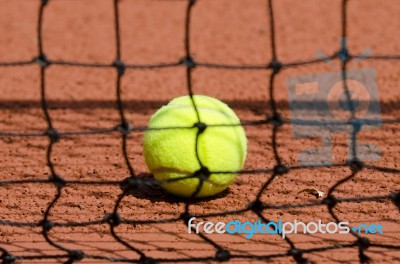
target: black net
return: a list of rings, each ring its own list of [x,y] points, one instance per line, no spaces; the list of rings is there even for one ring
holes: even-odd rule
[[[274,13],[273,0],[265,0],[268,13],[272,60],[264,65],[227,65],[215,63],[204,63],[196,61],[192,56],[190,36],[191,22],[191,14],[196,5],[196,0],[187,0],[186,18],[184,25],[185,30],[184,47],[185,56],[174,63],[165,63],[153,65],[127,65],[121,58],[119,0],[114,0],[114,19],[116,54],[114,63],[110,64],[83,63],[71,61],[56,61],[46,56],[46,51],[42,44],[43,16],[52,1],[42,0],[40,5],[37,26],[38,57],[24,61],[0,62],[0,67],[16,67],[39,64],[40,69],[41,106],[48,129],[42,133],[0,132],[0,137],[48,137],[46,161],[52,175],[47,180],[1,180],[0,186],[28,183],[52,183],[58,191],[44,211],[42,220],[38,222],[12,221],[4,219],[0,221],[0,226],[31,227],[40,227],[42,235],[49,244],[66,253],[58,255],[16,255],[9,251],[4,246],[0,247],[2,263],[12,263],[18,261],[54,259],[63,260],[67,263],[71,263],[86,259],[140,263],[224,261],[236,259],[247,260],[254,259],[267,261],[274,258],[283,257],[291,258],[297,263],[308,263],[307,259],[304,255],[308,253],[328,251],[343,248],[357,248],[359,252],[359,262],[364,263],[370,260],[366,251],[372,248],[400,249],[400,245],[381,244],[373,243],[358,233],[350,232],[354,237],[354,242],[307,249],[303,249],[286,236],[285,239],[291,250],[261,255],[241,254],[233,254],[227,249],[203,234],[197,234],[203,241],[215,247],[215,253],[207,257],[170,259],[166,258],[151,258],[141,249],[124,240],[114,229],[120,225],[127,225],[184,222],[186,226],[190,217],[212,217],[252,212],[265,222],[269,221],[263,213],[267,210],[276,209],[288,209],[318,206],[326,206],[332,217],[337,222],[341,221],[334,211],[335,206],[340,203],[349,203],[390,200],[400,208],[400,194],[395,192],[380,196],[369,196],[349,198],[339,198],[332,195],[339,186],[349,181],[365,168],[379,172],[399,174],[400,169],[373,166],[365,164],[357,157],[356,144],[359,128],[362,124],[355,117],[350,93],[346,84],[346,71],[348,63],[360,55],[352,54],[344,44],[328,59],[340,59],[347,101],[352,112],[352,118],[344,123],[353,127],[352,146],[353,158],[346,163],[326,166],[349,167],[352,171],[331,187],[324,199],[305,204],[286,204],[278,206],[271,206],[261,201],[262,194],[277,177],[285,174],[292,170],[302,170],[310,166],[287,166],[282,162],[277,141],[277,134],[283,124],[292,124],[294,120],[285,120],[281,115],[275,97],[275,78],[283,69],[318,63],[321,59],[285,63],[279,60],[276,50]],[[186,200],[184,209],[178,218],[145,221],[122,218],[118,211],[124,197],[131,191],[144,185],[155,186],[161,184],[150,177],[143,178],[137,173],[128,156],[127,143],[129,134],[147,131],[147,127],[136,126],[128,122],[121,93],[121,82],[125,72],[134,69],[146,69],[150,70],[170,67],[185,67],[187,92],[191,97],[197,113],[198,122],[185,129],[196,129],[197,137],[206,130],[207,124],[200,120],[196,105],[193,99],[192,74],[195,68],[242,70],[270,70],[269,81],[269,106],[272,114],[266,118],[255,121],[245,121],[235,126],[259,126],[269,124],[272,128],[271,143],[275,164],[269,168],[263,168],[239,171],[238,174],[260,174],[269,175],[256,195],[256,199],[244,208],[237,210],[224,210],[210,214],[196,215],[191,212],[191,199]],[[114,127],[106,129],[61,132],[53,124],[46,96],[46,71],[52,64],[68,67],[91,67],[114,68],[117,73],[115,84],[115,102],[120,120],[119,124]],[[128,171],[128,177],[122,181],[68,181],[58,174],[53,163],[53,146],[67,136],[71,137],[81,135],[105,134],[119,133],[122,141],[122,152]],[[115,201],[114,210],[101,220],[84,222],[54,222],[49,220],[49,214],[62,195],[62,189],[70,184],[94,185],[99,184],[121,186],[122,192]],[[79,227],[108,224],[110,231],[116,242],[137,253],[140,257],[136,259],[121,258],[99,255],[92,255],[82,250],[72,250],[52,240],[48,233],[55,227]],[[347,0],[343,0],[341,9],[342,37],[347,38]],[[186,177],[199,177],[199,185],[193,197],[199,192],[206,176],[211,172],[203,165],[200,170]],[[400,54],[391,56],[368,56],[367,60],[400,60]],[[399,124],[400,119],[380,120],[384,124]],[[304,119],[302,124],[298,119],[298,124],[311,125]]]

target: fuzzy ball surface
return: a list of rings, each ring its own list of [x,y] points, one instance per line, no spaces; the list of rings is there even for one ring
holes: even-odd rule
[[[199,177],[203,179],[201,188],[195,197],[206,197],[215,195],[226,189],[233,181],[236,176],[234,172],[242,169],[245,162],[247,150],[247,141],[244,129],[240,124],[240,120],[229,106],[214,98],[202,95],[194,95],[193,98],[198,112],[197,116],[191,97],[185,96],[176,98],[156,112],[150,119],[149,127],[144,136],[144,155],[147,166],[166,191],[177,196],[190,197],[195,193],[201,181]],[[200,128],[204,130],[199,135],[198,116],[201,122],[207,126]],[[197,134],[198,139],[196,144]]]

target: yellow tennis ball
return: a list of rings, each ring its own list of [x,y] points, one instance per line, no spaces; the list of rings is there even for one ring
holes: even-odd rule
[[[196,136],[199,128],[195,125],[198,121],[195,109],[189,96],[177,97],[157,111],[151,118],[149,126],[152,130],[147,130],[144,136],[144,156],[147,165],[157,181],[164,181],[161,185],[168,192],[178,196],[189,197],[196,191],[200,181],[197,177],[183,179],[166,183],[165,180],[185,177],[193,174],[202,168],[197,158],[211,173],[207,179],[203,181],[202,187],[195,197],[205,197],[214,195],[226,189],[235,177],[234,172],[243,168],[247,151],[247,140],[243,126],[212,126],[216,125],[227,125],[240,124],[240,120],[233,111],[225,104],[217,99],[202,95],[193,95],[201,122],[207,125],[204,131],[199,135],[197,147],[198,153],[198,159],[196,153]],[[228,172],[226,173],[212,173],[214,172]],[[177,127],[190,127],[188,128],[175,128]]]

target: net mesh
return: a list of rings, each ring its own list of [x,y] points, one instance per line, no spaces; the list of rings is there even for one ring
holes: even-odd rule
[[[281,62],[277,56],[273,0],[266,0],[268,14],[272,60],[264,65],[227,65],[215,63],[202,63],[193,59],[191,47],[190,35],[192,12],[196,5],[196,0],[188,0],[184,26],[185,30],[184,47],[185,56],[174,63],[166,63],[151,65],[141,65],[125,64],[121,57],[119,1],[115,0],[113,4],[116,53],[114,64],[84,63],[69,61],[56,61],[46,56],[46,51],[42,44],[43,16],[52,1],[42,0],[38,12],[37,31],[38,57],[24,61],[0,62],[0,67],[15,67],[40,64],[40,76],[41,106],[48,129],[44,133],[14,132],[0,132],[0,137],[48,137],[46,160],[51,176],[46,180],[0,180],[0,186],[47,182],[53,184],[57,190],[55,195],[44,211],[42,220],[38,222],[13,221],[4,219],[0,221],[0,225],[20,227],[40,227],[42,236],[49,244],[66,253],[55,255],[16,255],[0,246],[2,263],[13,263],[17,260],[52,259],[66,259],[65,263],[71,263],[85,259],[146,263],[169,262],[178,262],[225,261],[235,259],[251,259],[266,260],[281,257],[291,258],[298,263],[307,263],[306,253],[321,252],[342,248],[358,248],[360,263],[369,262],[366,250],[372,248],[400,249],[400,245],[381,244],[373,243],[367,238],[351,230],[354,242],[306,249],[302,249],[288,237],[284,238],[291,250],[262,255],[234,254],[205,235],[200,233],[196,235],[216,249],[214,254],[207,257],[170,259],[149,257],[144,251],[125,240],[115,230],[117,226],[124,224],[128,225],[183,222],[186,226],[190,217],[199,217],[222,216],[252,212],[265,222],[269,221],[263,213],[268,210],[277,209],[287,210],[291,209],[318,206],[326,206],[331,216],[337,222],[341,221],[334,211],[335,206],[340,203],[349,203],[390,200],[400,208],[400,194],[395,192],[380,196],[368,196],[348,198],[336,198],[333,194],[338,187],[352,179],[365,168],[379,172],[399,174],[400,170],[396,168],[381,167],[364,164],[357,156],[356,145],[361,123],[355,118],[353,103],[346,81],[346,70],[349,62],[360,55],[350,53],[344,44],[329,59],[340,59],[345,93],[353,118],[344,124],[352,126],[352,159],[341,164],[334,164],[329,166],[348,167],[352,170],[349,175],[345,175],[330,188],[324,199],[304,204],[285,204],[277,206],[269,205],[261,201],[261,196],[277,177],[293,170],[309,168],[309,166],[286,166],[282,161],[278,147],[277,134],[283,124],[290,124],[294,121],[282,118],[275,97],[275,79],[282,69],[320,63],[320,59],[287,63]],[[266,118],[254,121],[246,121],[231,126],[260,126],[268,124],[272,127],[271,144],[275,163],[272,167],[243,170],[235,173],[242,174],[260,174],[269,175],[258,192],[255,199],[245,207],[237,210],[223,210],[210,214],[196,215],[191,212],[191,199],[187,200],[179,217],[159,220],[139,220],[125,219],[118,214],[121,202],[131,191],[144,185],[157,186],[161,183],[137,173],[128,156],[127,146],[128,136],[133,133],[139,133],[150,129],[146,127],[136,126],[128,122],[121,93],[121,82],[125,72],[134,69],[157,69],[169,67],[184,67],[186,71],[186,86],[188,95],[190,95],[197,114],[198,121],[191,127],[181,129],[197,129],[196,146],[199,137],[208,127],[200,118],[193,98],[192,75],[194,68],[211,68],[257,70],[267,70],[271,72],[268,78],[269,98],[268,104],[272,114]],[[115,81],[115,102],[119,116],[119,124],[108,129],[101,129],[63,132],[54,127],[46,96],[46,78],[47,68],[53,64],[67,67],[94,67],[113,68],[117,73]],[[121,151],[128,169],[128,177],[121,181],[69,181],[57,172],[53,161],[53,146],[62,140],[66,136],[72,137],[82,135],[106,134],[119,133],[122,144]],[[57,222],[49,220],[49,213],[62,196],[62,189],[71,184],[94,185],[98,184],[122,186],[122,191],[115,203],[113,212],[105,215],[102,220],[82,222]],[[70,249],[56,242],[48,234],[55,227],[79,227],[108,224],[111,234],[116,241],[139,255],[138,259],[121,258],[99,255],[92,255],[80,250]],[[199,177],[198,189],[192,194],[193,198],[199,192],[204,181],[211,172],[203,165],[200,170],[186,177]],[[341,28],[343,39],[347,34],[347,0],[343,0],[341,7]],[[391,56],[368,56],[367,60],[400,60],[400,54]],[[378,121],[384,124],[399,124],[400,120],[396,119]],[[303,124],[308,125],[306,119]]]

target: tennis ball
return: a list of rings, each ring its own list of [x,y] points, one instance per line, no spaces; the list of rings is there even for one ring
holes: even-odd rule
[[[197,145],[198,158],[196,154],[196,138],[198,131],[198,119],[191,98],[186,96],[176,98],[156,112],[151,118],[149,124],[150,130],[145,131],[144,140],[144,155],[147,166],[157,180],[161,182],[161,186],[168,192],[178,196],[189,197],[196,191],[200,182],[198,177],[188,178],[166,182],[165,180],[186,177],[194,174],[202,169],[201,164],[212,174],[207,174],[202,186],[196,197],[208,197],[219,193],[226,189],[235,177],[234,172],[243,168],[247,151],[247,140],[243,126],[211,126],[215,125],[225,125],[240,124],[240,120],[233,111],[225,104],[217,99],[202,95],[194,95],[193,99],[196,105],[201,123],[207,124],[205,130],[199,134]],[[212,173],[214,172],[228,172],[226,173]]]

